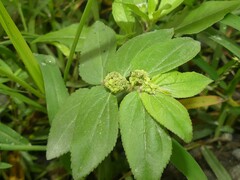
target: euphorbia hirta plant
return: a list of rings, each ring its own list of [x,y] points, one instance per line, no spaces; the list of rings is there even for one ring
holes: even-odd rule
[[[116,43],[114,31],[100,22],[96,22],[91,28],[86,38],[81,55],[79,71],[82,79],[89,84],[89,88],[81,88],[77,90],[69,96],[63,106],[59,110],[53,120],[48,142],[47,153],[47,158],[50,159],[57,157],[65,153],[70,152],[72,169],[74,178],[78,179],[86,176],[111,152],[115,145],[120,128],[121,140],[132,172],[136,179],[159,179],[163,171],[170,159],[172,152],[172,139],[168,132],[170,131],[186,142],[190,142],[192,138],[192,124],[188,113],[184,106],[174,98],[184,98],[191,97],[201,92],[211,81],[209,78],[195,72],[188,72],[182,73],[177,71],[177,67],[194,58],[200,50],[200,43],[190,38],[173,38],[173,29],[166,29],[149,32],[133,38],[128,41],[116,50]]]

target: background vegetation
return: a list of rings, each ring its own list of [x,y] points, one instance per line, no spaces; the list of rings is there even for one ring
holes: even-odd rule
[[[46,161],[46,147],[51,123],[60,105],[69,94],[61,86],[65,83],[70,94],[79,88],[90,86],[79,77],[79,64],[81,60],[81,51],[90,26],[99,20],[116,32],[118,48],[130,39],[146,32],[158,29],[173,28],[175,32],[175,37],[186,36],[201,42],[201,50],[196,57],[187,63],[179,67],[180,72],[193,71],[201,73],[213,80],[198,97],[179,100],[189,111],[193,125],[193,139],[191,143],[186,144],[178,139],[193,155],[205,171],[220,179],[234,179],[236,175],[232,174],[230,167],[235,167],[237,160],[230,164],[225,161],[232,152],[240,147],[239,139],[240,89],[240,49],[239,45],[240,25],[240,6],[238,1],[223,1],[217,6],[218,1],[205,5],[210,1],[190,0],[183,1],[169,12],[156,11],[155,16],[143,11],[141,6],[136,6],[129,0],[125,8],[119,7],[120,0],[116,0],[114,4],[112,0],[93,1],[84,19],[83,13],[86,8],[87,1],[81,0],[71,1],[61,0],[57,1],[49,0],[1,0],[0,6],[0,57],[0,178],[5,179],[72,179],[69,154],[65,154],[60,158]],[[120,137],[113,151],[86,179],[132,179],[133,177],[124,153]],[[82,18],[84,26],[75,48],[71,45],[76,41],[76,35],[79,31],[79,22]],[[162,177],[167,179],[176,172],[170,164],[167,168]],[[58,64],[45,70],[39,69],[46,64]],[[226,158],[221,159],[220,152],[225,152]],[[37,54],[43,54],[52,56],[47,58]],[[61,96],[56,99],[59,89]],[[126,12],[125,16],[120,12]],[[5,6],[7,12],[3,11]],[[9,20],[10,16],[14,22]],[[40,59],[39,64],[36,59]]]

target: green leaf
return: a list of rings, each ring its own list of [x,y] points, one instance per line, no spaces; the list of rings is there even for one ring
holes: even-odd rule
[[[183,0],[161,0],[161,2],[158,9],[161,10],[160,18],[161,17],[165,15],[168,14],[180,5],[182,4]],[[165,7],[169,7],[170,8],[165,8]]]
[[[190,38],[177,38],[163,42],[156,43],[143,50],[142,52],[136,55],[135,56],[131,63],[132,63],[132,69],[142,69],[148,72],[152,76],[160,73],[164,73],[177,67],[185,63],[193,58],[200,50],[200,43]]]
[[[206,107],[208,106],[222,103],[224,101],[221,97],[217,96],[213,96],[209,95],[210,96],[202,96],[190,98],[184,99],[179,100],[183,106],[187,109],[194,109],[202,107]]]
[[[68,93],[59,69],[55,59],[51,56],[39,54],[35,54],[35,56],[39,62],[43,77],[44,83],[45,92],[47,104],[48,115],[50,123],[51,123],[54,117],[61,106],[69,95]]]
[[[11,128],[6,125],[2,124],[1,122],[0,124],[0,144],[18,145],[26,145],[30,144],[27,139],[26,139],[17,132]]]
[[[3,169],[7,169],[12,167],[12,165],[8,163],[4,162],[0,162],[0,170]]]
[[[195,9],[190,11],[186,15],[178,24],[175,28],[175,32],[178,34],[193,34],[198,33],[209,27],[215,23],[219,21],[228,13],[234,10],[239,7],[240,3],[239,1],[208,1],[210,2],[205,2]]]
[[[170,160],[173,165],[186,176],[188,180],[207,180],[207,178],[201,168],[191,155],[179,144],[176,140],[172,139],[172,143],[173,149],[172,153],[171,160]]]
[[[204,146],[201,149],[201,151],[203,155],[203,156],[215,174],[218,180],[230,180],[232,179],[228,172],[227,171],[219,161],[215,155],[214,155],[212,151],[211,151],[207,148]]]
[[[222,23],[226,25],[230,26],[238,30],[239,32],[240,30],[240,17],[236,15],[232,14],[227,14],[229,15],[225,16],[225,18],[221,20],[221,24]]]
[[[178,98],[184,98],[193,96],[200,93],[208,84],[212,82],[210,79],[198,73],[194,72],[190,72],[182,73],[175,71],[171,72],[170,72],[158,75],[153,77],[151,81],[155,84],[159,85],[162,90],[165,91],[173,97]]]
[[[81,102],[79,114],[79,118],[75,124],[74,133],[71,145],[71,163],[73,174],[74,179],[79,179],[84,177],[100,164],[113,148],[115,144],[117,139],[118,129],[118,106],[116,97],[105,91],[104,87],[93,87],[85,96],[86,100]]]
[[[148,112],[155,120],[168,129],[177,135],[181,138],[186,142],[190,142],[192,138],[192,126],[191,121],[189,115],[187,111],[183,105],[173,98],[171,97],[160,93],[155,95],[150,95],[146,93],[141,93],[140,97],[141,97],[143,103]]]
[[[3,5],[1,1],[0,2],[0,22],[2,26],[6,32],[15,48],[21,58],[22,61],[26,67],[27,70],[31,76],[37,86],[41,92],[44,92],[43,83],[41,72],[39,66],[30,49],[23,37],[11,18],[6,10]]]
[[[34,43],[42,42],[45,43],[50,43],[56,45],[55,42],[57,42],[66,46],[70,49],[74,40],[76,34],[77,28],[79,24],[73,24],[71,25],[63,28],[57,31],[51,32],[44,35],[39,36],[38,38],[31,42]],[[86,38],[86,36],[88,32],[89,31],[87,27],[84,27],[78,42],[76,49],[76,51],[81,51],[82,49],[83,44]]]
[[[91,27],[90,31],[87,36],[87,40],[84,44],[82,52],[80,64],[79,68],[80,74],[83,80],[91,84],[101,84],[103,80],[107,73],[105,68],[107,61],[111,59],[114,54],[116,50],[116,45],[115,32],[107,26],[105,25],[101,22],[98,21]]]
[[[129,163],[132,171],[136,179],[160,179],[161,176],[164,169],[168,163],[170,158],[172,149],[171,144],[171,139],[161,127],[158,123],[154,121],[151,117],[146,111],[141,101],[137,92],[132,92],[125,97],[121,103],[120,108],[120,127],[123,146]]]
[[[59,109],[52,122],[52,123],[48,139],[47,148],[47,160],[52,159],[61,155],[68,152],[70,150],[70,146],[73,135],[75,124],[75,122],[81,120],[81,116],[79,116],[79,112],[82,111],[81,107],[80,107],[83,102],[87,101],[86,96],[89,90],[87,89],[79,89],[69,96],[64,103]]]
[[[134,32],[135,24],[136,21],[134,16],[133,16],[131,11],[123,2],[123,0],[115,0],[112,5],[112,12],[114,19],[118,25],[126,34],[130,34]]]
[[[117,54],[116,52],[115,58],[110,61],[109,60],[108,70],[109,72],[114,71],[116,71],[125,76],[129,75],[131,68],[130,61],[131,63],[132,59],[143,51],[148,47],[160,42],[164,42],[171,39],[173,35],[173,29],[162,29],[164,30],[159,30],[146,33],[143,34],[138,36],[131,39],[118,49]]]

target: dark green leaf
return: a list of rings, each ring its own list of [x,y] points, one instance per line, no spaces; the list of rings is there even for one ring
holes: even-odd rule
[[[209,27],[215,23],[219,21],[228,13],[236,9],[240,5],[240,1],[208,1],[210,2],[205,2],[203,3],[197,8],[188,12],[182,20],[178,24],[175,28],[175,32],[178,34],[194,34],[204,30],[205,29]]]
[[[207,178],[201,168],[191,155],[179,144],[176,140],[172,139],[172,143],[173,149],[172,153],[171,160],[170,160],[173,165],[186,176],[188,180],[207,180]]]
[[[201,149],[201,151],[204,157],[208,164],[211,168],[215,174],[218,180],[230,180],[232,179],[228,172],[227,171],[219,161],[215,155],[207,148],[203,146]]]
[[[190,118],[188,113],[184,106],[172,97],[159,93],[155,95],[150,95],[146,93],[141,93],[141,98],[144,105],[150,115],[157,121],[162,125],[177,135],[181,138],[186,142],[190,142],[192,138],[192,126]]]
[[[172,71],[174,72],[170,72],[158,75],[153,77],[152,80],[153,83],[159,85],[162,90],[165,91],[173,97],[178,98],[182,98],[191,97],[195,95],[200,93],[208,84],[212,82],[210,79],[198,73],[192,72],[181,73],[176,71]]]
[[[175,39],[157,43],[154,44],[145,49],[140,53],[136,55],[135,56],[131,63],[132,63],[132,69],[142,69],[148,72],[152,76],[160,73],[164,73],[177,67],[185,63],[193,58],[200,50],[200,43],[190,38],[175,38]]]
[[[118,49],[115,58],[110,61],[109,62],[108,70],[109,72],[114,71],[116,71],[120,73],[125,76],[129,75],[130,71],[131,71],[131,67],[130,63],[134,57],[138,55],[143,51],[153,45],[160,42],[164,42],[171,39],[173,35],[173,29],[166,29],[162,30],[159,30],[143,34],[131,39]]]
[[[107,26],[102,23],[103,22],[98,21],[91,27],[90,31],[87,36],[87,41],[85,41],[82,52],[82,54],[79,67],[80,75],[84,81],[85,81],[91,84],[101,84],[103,80],[107,73],[105,68],[108,60],[110,60],[114,54],[116,50],[116,45],[115,32]]]
[[[14,130],[9,127],[8,126],[1,123],[0,124],[0,144],[4,144],[17,145],[26,145],[30,144],[27,139],[26,139]]]
[[[57,64],[55,60],[52,56],[37,54],[35,54],[35,56],[39,62],[43,77],[44,83],[45,92],[47,105],[48,115],[50,123],[51,123],[54,117],[61,106],[69,95],[68,93],[59,69]]]
[[[79,113],[79,117],[76,121],[74,131],[74,133],[71,145],[71,158],[73,174],[74,179],[79,179],[84,177],[100,164],[113,148],[115,144],[117,139],[118,129],[118,106],[116,97],[105,91],[104,87],[94,87],[85,94],[85,100],[81,101]]]
[[[120,127],[123,146],[132,171],[136,179],[160,179],[162,174],[163,170],[167,165],[171,155],[171,139],[160,126],[159,124],[152,119],[150,115],[146,112],[137,92],[132,92],[125,97],[121,103],[120,108]]]
[[[68,152],[70,150],[70,146],[73,135],[76,120],[81,120],[81,116],[79,114],[80,111],[82,111],[81,107],[80,107],[83,102],[86,101],[86,94],[87,94],[89,90],[87,89],[79,89],[68,97],[64,103],[59,109],[57,113],[54,117],[50,131],[47,147],[47,159],[52,159],[61,155]]]

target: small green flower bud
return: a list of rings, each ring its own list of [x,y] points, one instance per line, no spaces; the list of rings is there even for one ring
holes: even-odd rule
[[[131,86],[140,86],[144,84],[145,83],[150,81],[150,78],[148,76],[147,72],[146,72],[143,70],[134,70],[131,74],[129,78],[129,83],[130,81]]]
[[[128,89],[129,85],[129,83],[126,78],[119,73],[117,72],[110,72],[105,78],[103,82],[105,87],[109,89],[112,93],[118,93],[127,89]]]

